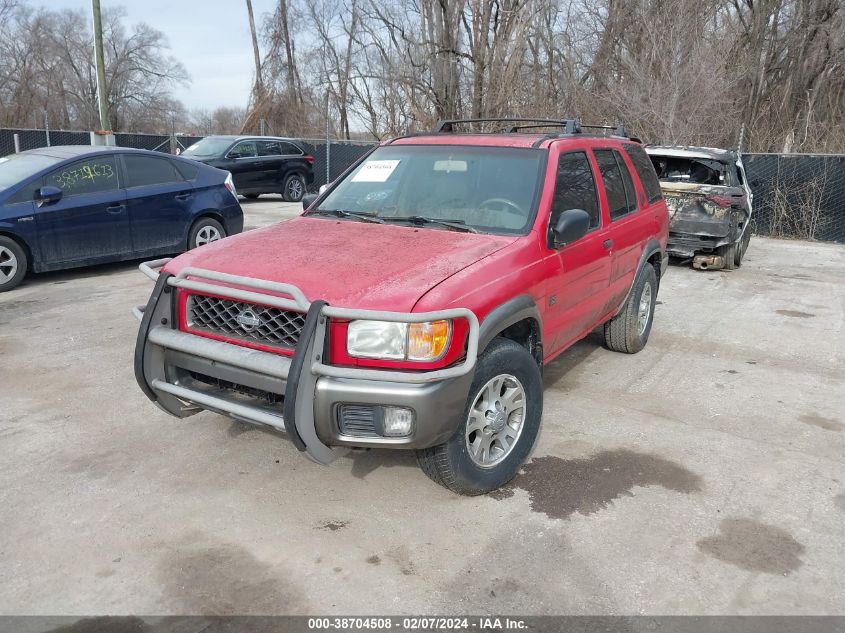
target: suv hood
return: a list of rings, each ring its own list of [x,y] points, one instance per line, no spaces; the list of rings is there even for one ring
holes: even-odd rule
[[[410,312],[418,300],[434,286],[468,266],[514,242],[516,238],[419,227],[413,227],[300,216],[292,220],[233,236],[186,253],[171,261],[165,268],[166,272],[175,273],[187,266],[297,285],[311,302],[321,298],[333,306]]]

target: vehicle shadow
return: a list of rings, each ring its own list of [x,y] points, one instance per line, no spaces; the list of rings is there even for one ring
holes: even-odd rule
[[[543,376],[544,388],[574,386],[574,382],[583,371],[583,362],[596,351],[603,349],[604,337],[600,327],[581,340],[574,344],[545,367]]]
[[[20,289],[35,287],[42,285],[58,285],[73,281],[108,276],[113,274],[137,269],[141,263],[150,259],[150,257],[95,265],[48,272],[35,273],[29,272],[21,285]],[[6,294],[14,294],[14,290]]]
[[[350,474],[359,479],[363,480],[374,471],[380,468],[391,468],[395,467],[418,468],[414,451],[408,450],[370,449],[368,450],[352,450],[342,459],[347,462],[351,462]]]
[[[238,197],[238,201],[242,206],[247,205],[256,205],[272,203],[286,202],[281,194],[261,194],[259,198],[249,198],[239,195]]]

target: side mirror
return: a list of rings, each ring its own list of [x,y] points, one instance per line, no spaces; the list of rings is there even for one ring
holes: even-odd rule
[[[318,191],[321,196],[328,188],[328,184],[324,184],[320,186]]]
[[[303,210],[307,210],[317,199],[320,195],[311,193],[312,194],[307,194],[303,196],[301,200],[303,208]]]
[[[552,229],[552,247],[557,248],[576,241],[582,237],[588,232],[590,223],[590,217],[588,213],[581,209],[570,209],[561,213],[555,225]]]
[[[39,207],[56,203],[62,198],[63,192],[60,188],[53,186],[42,186],[36,193],[36,202]]]

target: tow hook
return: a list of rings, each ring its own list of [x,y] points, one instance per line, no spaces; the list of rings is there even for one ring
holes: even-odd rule
[[[725,262],[723,256],[713,255],[696,255],[693,260],[693,268],[704,270],[715,269],[720,269],[724,267]]]

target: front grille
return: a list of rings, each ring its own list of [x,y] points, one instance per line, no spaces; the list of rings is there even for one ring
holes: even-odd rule
[[[254,342],[275,347],[291,349],[296,348],[305,320],[305,314],[251,303],[202,295],[192,294],[188,296],[187,314],[189,328],[216,334],[238,340]]]
[[[338,418],[339,428],[342,434],[358,437],[381,437],[376,429],[376,414],[374,406],[366,405],[343,404],[338,407]]]

